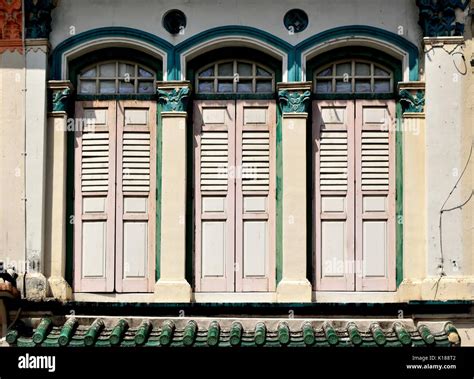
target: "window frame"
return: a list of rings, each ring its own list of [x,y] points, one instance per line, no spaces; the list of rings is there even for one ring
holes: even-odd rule
[[[197,95],[228,95],[244,96],[247,95],[253,96],[258,95],[262,96],[275,94],[276,76],[276,72],[270,67],[253,60],[240,59],[236,58],[228,58],[212,62],[201,67],[196,70],[195,81],[195,91]],[[257,68],[260,67],[271,74],[271,80],[272,92],[257,92],[257,81],[260,80],[270,81],[270,77],[266,76],[257,76]],[[238,63],[251,64],[252,66],[252,76],[245,76],[239,75],[239,80],[235,80],[235,72],[238,73]],[[233,63],[233,70],[234,74],[231,76],[220,76],[218,72],[218,66],[225,63]],[[219,80],[229,81],[232,80],[233,86],[233,92],[217,92]],[[238,92],[237,90],[240,79],[245,80],[252,80],[252,92]],[[199,92],[199,83],[203,81],[213,81],[214,92]],[[212,67],[214,67],[214,75],[207,77],[201,77],[200,73]]]
[[[140,81],[152,82],[153,90],[156,86],[157,76],[157,72],[144,64],[140,62],[123,59],[109,59],[107,60],[101,60],[93,63],[93,64],[83,67],[77,74],[77,90],[78,96],[91,96],[95,97],[100,96],[111,96],[115,97],[120,96],[147,96],[154,95],[155,91],[147,93],[138,93],[138,86]],[[130,65],[134,66],[134,75],[129,79],[134,81],[134,93],[120,93],[120,81],[122,80],[122,76],[120,76],[119,67],[120,64]],[[102,77],[100,74],[100,66],[111,63],[115,63],[115,71],[116,75],[112,77]],[[100,93],[100,81],[115,81],[115,93]],[[81,93],[81,82],[84,81],[95,81],[96,85],[96,93]],[[138,72],[141,67],[152,74],[152,77],[148,78],[138,76]],[[83,73],[93,69],[94,67],[96,71],[96,75],[92,77],[83,77]]]
[[[394,90],[394,79],[395,75],[394,71],[390,68],[372,60],[352,57],[348,59],[340,59],[315,67],[313,74],[313,93],[318,96],[339,95],[350,95],[354,96],[367,95],[382,95],[393,94]],[[351,92],[336,92],[336,84],[338,79],[343,79],[345,75],[337,75],[336,66],[345,63],[350,63],[351,67],[350,81],[351,85]],[[386,80],[390,78],[390,90],[387,92],[375,92],[375,79]],[[371,92],[357,92],[355,83],[357,79],[370,80]],[[361,63],[370,65],[370,75],[356,75],[356,64]],[[322,80],[331,82],[332,92],[317,92],[317,83]],[[375,68],[379,68],[389,73],[389,76],[375,76]],[[328,76],[321,76],[317,74],[329,68],[332,68],[332,74]]]

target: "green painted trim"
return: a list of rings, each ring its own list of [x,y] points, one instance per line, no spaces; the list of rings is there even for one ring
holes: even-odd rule
[[[281,281],[283,273],[282,271],[283,267],[283,253],[282,249],[283,243],[282,229],[283,225],[283,160],[282,137],[282,129],[283,115],[280,107],[277,103],[276,143],[276,224],[275,222],[276,228],[275,234],[276,240],[275,250],[276,258],[276,285]]]
[[[286,54],[288,58],[288,80],[290,81],[294,80],[295,73],[294,63],[295,51],[294,53],[295,47],[283,40],[265,31],[256,28],[239,25],[230,25],[226,26],[218,27],[203,31],[187,39],[176,46],[174,50],[174,67],[168,71],[168,80],[179,80],[181,71],[181,55],[194,46],[218,37],[231,36],[236,36],[249,37],[266,43],[278,50],[283,54]]]
[[[77,58],[70,61],[68,67],[69,79],[75,88],[77,88],[77,77],[82,70],[94,64],[103,61],[116,60],[131,61],[144,66],[155,73],[157,80],[162,80],[163,76],[163,66],[162,61],[141,51],[129,48],[112,47],[93,51],[85,54]],[[98,99],[111,100],[119,98],[126,100],[130,98],[135,100],[135,97],[146,98],[152,97],[156,98],[156,94],[141,94],[137,95],[113,94],[111,95],[79,95],[86,97],[97,97]]]
[[[185,278],[194,290],[195,286],[194,265],[193,267],[194,257],[194,221],[195,223],[194,214],[194,136],[193,113],[193,106],[188,106],[188,117],[186,121],[187,125],[186,136],[186,151],[187,153],[186,160],[186,213],[185,217],[186,223],[185,236],[186,234],[185,255],[186,253],[185,262]]]
[[[402,108],[400,103],[397,103],[396,108],[396,123],[397,127],[396,132],[396,221],[396,279],[397,289],[403,280],[403,220],[403,152],[402,113]]]
[[[416,45],[399,35],[379,28],[363,25],[348,25],[327,30],[310,37],[298,44],[295,48],[296,53],[294,66],[296,71],[295,80],[301,82],[302,54],[307,51],[312,47],[333,40],[345,37],[352,38],[360,36],[368,37],[387,42],[408,53],[409,57],[409,81],[417,81],[419,77],[419,51]]]
[[[167,55],[168,64],[169,68],[174,66],[173,53],[174,48],[170,43],[155,35],[146,32],[131,28],[113,26],[115,27],[106,27],[94,29],[78,34],[67,39],[60,43],[54,50],[51,56],[50,63],[50,79],[60,80],[62,77],[62,58],[64,54],[77,46],[89,41],[93,41],[100,38],[113,37],[126,37],[136,41],[139,46],[141,42],[145,42],[160,49]],[[98,53],[95,50],[93,54]]]
[[[156,254],[155,271],[156,281],[160,280],[161,256],[161,209],[162,187],[162,119],[161,115],[162,109],[162,105],[159,103],[157,103],[157,114],[156,137],[156,236],[155,240],[156,246]]]
[[[74,147],[75,140],[73,131],[67,131],[67,149],[66,158],[67,162],[66,175],[66,260],[65,279],[72,287],[73,283],[73,267],[74,257],[73,253],[74,247],[74,197]]]

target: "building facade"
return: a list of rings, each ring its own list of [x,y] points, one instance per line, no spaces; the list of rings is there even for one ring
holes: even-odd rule
[[[415,330],[420,319],[449,334],[451,324],[436,324],[440,319],[453,320],[465,345],[474,340],[473,308],[474,286],[472,117],[474,57],[470,0],[272,1],[184,1],[4,0],[0,1],[0,148],[1,154],[0,255],[4,268],[18,273],[17,286],[27,307],[41,315],[44,304],[57,304],[58,313],[79,305],[87,326],[94,325],[90,307],[117,304],[159,306],[182,306],[251,304],[268,309],[285,305],[301,306],[308,320],[317,316],[313,311],[330,304],[376,305],[381,311],[369,317],[403,319],[408,330]],[[396,313],[409,303],[427,309],[418,317]],[[342,314],[358,314],[353,307],[342,308]],[[50,328],[44,321],[33,323],[37,329]],[[252,311],[257,318],[268,314]]]

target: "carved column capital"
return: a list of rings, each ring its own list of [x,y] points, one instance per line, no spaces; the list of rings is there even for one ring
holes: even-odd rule
[[[471,0],[416,0],[416,4],[419,9],[419,22],[418,22],[422,29],[424,37],[462,36],[464,33],[465,20],[467,16],[467,13],[462,14],[469,8]]]
[[[290,82],[286,83],[277,83],[278,93],[278,97],[279,103],[283,113],[306,113],[308,112],[311,96],[311,82]]]
[[[49,101],[50,105],[49,108],[50,112],[55,113],[68,113],[70,107],[72,95],[74,88],[70,81],[62,81],[52,80],[48,82]]]
[[[399,88],[399,100],[402,106],[403,113],[424,113],[425,101],[425,82],[416,81],[412,82],[400,82],[398,86]]]
[[[51,15],[52,10],[59,4],[59,0],[25,0],[25,28],[26,38],[48,38],[51,31],[51,24],[52,20]]]
[[[190,85],[190,81],[161,81],[157,83],[157,89],[158,101],[162,104],[164,112],[186,112],[189,98],[191,92]]]

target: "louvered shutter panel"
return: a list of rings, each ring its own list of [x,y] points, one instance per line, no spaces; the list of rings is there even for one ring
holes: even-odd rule
[[[236,200],[236,268],[235,272],[236,280],[236,290],[246,292],[271,291],[275,289],[274,219],[275,207],[275,145],[276,111],[274,101],[237,101],[236,148]]]
[[[194,106],[194,127],[195,149],[194,163],[195,215],[195,258],[196,292],[234,291],[234,263],[235,189],[234,183],[235,171],[235,101],[195,101]]]
[[[356,286],[358,291],[382,291],[395,290],[395,196],[395,134],[394,130],[395,114],[395,102],[391,101],[356,101],[356,183],[356,260],[362,264],[357,273]]]
[[[115,189],[115,137],[116,109],[115,102],[103,102],[80,102],[76,103],[75,141],[74,240],[75,271],[74,275],[76,292],[109,292],[114,290],[113,274],[114,270]]]
[[[135,101],[121,101],[118,111],[117,156],[117,204],[116,249],[117,253],[116,262],[116,287],[118,292],[147,292],[152,291],[155,283],[154,277],[155,263],[155,229],[156,161],[155,138],[156,120],[156,107],[153,102]]]
[[[318,290],[354,290],[354,285],[354,198],[354,157],[353,153],[354,135],[354,107],[352,102],[340,101],[314,101],[313,106],[313,140],[315,183],[315,221],[316,285]]]

